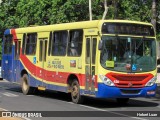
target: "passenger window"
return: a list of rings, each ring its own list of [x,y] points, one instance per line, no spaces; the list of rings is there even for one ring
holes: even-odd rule
[[[82,52],[82,46],[83,34],[83,30],[71,30],[70,33],[70,37],[68,45],[68,56],[80,56]]]
[[[25,39],[26,43],[26,47],[25,54],[28,55],[35,55],[36,51],[37,38],[37,34],[35,33],[29,33],[31,34],[27,34]]]
[[[56,31],[58,32],[54,32],[53,35],[53,39],[51,45],[52,43],[52,56],[65,56],[66,54],[66,49],[68,37],[68,32],[66,31]]]

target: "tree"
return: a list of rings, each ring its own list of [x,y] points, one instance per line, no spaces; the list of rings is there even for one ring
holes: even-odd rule
[[[8,28],[17,27],[22,27],[32,25],[40,25],[51,24],[60,23],[71,22],[89,20],[89,5],[88,0],[74,0],[76,1],[70,0],[35,0],[37,1],[31,0],[2,0],[2,2],[0,6],[0,23],[1,31],[4,31],[4,29]],[[131,1],[125,0],[107,0],[109,7],[108,13],[107,14],[106,19],[120,19],[135,20],[149,22],[151,21],[151,6],[152,1],[150,0],[129,0]],[[104,6],[103,4],[104,0],[92,0],[92,6],[93,20],[100,19],[102,19],[102,17],[104,10]],[[157,4],[157,16],[156,17],[160,16],[160,4]],[[0,33],[2,36],[2,32]]]
[[[157,36],[157,40],[159,40],[160,42],[160,1],[158,0],[157,0],[157,4],[155,5],[157,5],[156,10],[157,8],[156,12],[157,10],[156,14],[157,12],[157,19],[156,17],[157,20],[157,24],[156,22],[157,26],[156,24]]]
[[[2,0],[0,4],[0,60],[1,58],[2,46],[2,42],[3,34],[5,30],[5,29],[15,27],[13,26],[17,25],[15,18],[16,8],[15,10],[17,3],[20,1],[18,0]]]
[[[0,38],[2,38],[4,30],[8,28],[12,28],[16,25],[18,24],[16,20],[16,15],[15,17],[16,10],[16,6],[19,1],[20,0],[2,0],[0,7],[0,30],[1,28],[0,33]]]
[[[49,24],[49,23],[48,19],[49,21],[48,11],[51,7],[50,0],[44,0],[46,1],[38,0],[34,1],[32,0],[20,0],[20,2],[18,2],[16,9],[16,13],[15,15],[18,22],[19,20],[19,23],[18,23],[20,27],[32,25],[40,25]]]
[[[75,0],[77,1],[69,0],[56,0],[52,1],[52,7],[49,12],[50,12],[50,16],[51,16],[49,19],[51,23],[55,23],[70,22],[80,21],[89,20],[89,1],[87,0]],[[93,20],[96,19],[101,19],[102,17],[103,10],[101,5],[99,3],[101,2],[98,0],[92,0],[92,6]]]

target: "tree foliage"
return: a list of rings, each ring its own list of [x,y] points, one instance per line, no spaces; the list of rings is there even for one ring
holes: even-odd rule
[[[89,0],[2,0],[1,4],[0,5],[0,29],[1,29],[0,33],[1,37],[5,29],[9,28],[18,27],[23,27],[31,25],[40,25],[51,24],[60,23],[71,22],[89,20]],[[152,0],[107,0],[108,6],[109,4],[109,9],[107,14],[106,19],[120,19],[135,20],[140,21],[151,22],[151,14]],[[100,19],[102,19],[102,17],[104,10],[104,6],[103,4],[104,0],[92,0],[92,6],[93,20]],[[160,0],[157,0],[157,20],[160,24],[160,4]]]

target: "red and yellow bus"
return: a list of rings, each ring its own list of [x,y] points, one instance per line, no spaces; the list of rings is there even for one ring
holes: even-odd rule
[[[68,23],[20,28],[12,29],[7,29],[4,33],[3,44],[2,67],[2,74],[4,79],[12,82],[21,83],[23,94],[32,94],[37,88],[40,90],[52,90],[70,93],[73,103],[82,103],[84,96],[88,96],[98,98],[114,98],[121,103],[128,103],[129,98],[138,97],[151,97],[155,95],[157,75],[156,62],[156,41],[155,32],[153,26],[148,23],[124,20],[94,20],[92,21],[88,21]]]

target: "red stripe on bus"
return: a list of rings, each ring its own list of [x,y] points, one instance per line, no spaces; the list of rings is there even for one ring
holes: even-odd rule
[[[17,39],[16,33],[15,29],[11,29],[11,33],[13,36],[13,40],[16,41]]]
[[[67,83],[67,79],[70,74],[71,74],[73,73],[65,72],[58,72],[58,73],[55,71],[49,71],[39,67],[35,65],[24,55],[20,55],[20,57],[24,65],[29,71],[30,73],[39,78],[47,81],[53,82],[62,83],[66,84]],[[79,74],[75,73],[75,74],[78,78],[81,86],[85,86],[85,75],[83,74]],[[97,88],[97,85],[96,86]]]

